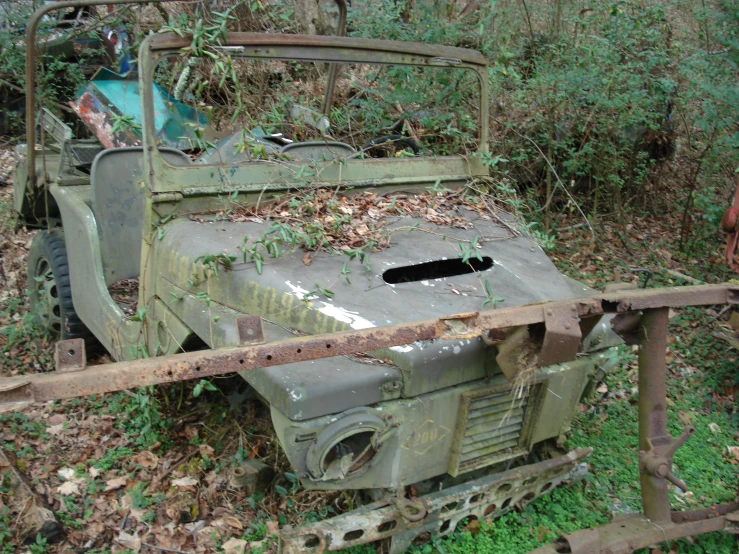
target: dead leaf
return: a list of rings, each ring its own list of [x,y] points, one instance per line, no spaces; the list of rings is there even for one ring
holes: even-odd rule
[[[106,482],[106,487],[103,492],[107,492],[119,489],[123,487],[127,484],[127,476],[122,476],[124,477],[119,477],[111,479]]]
[[[727,446],[726,449],[726,453],[731,457],[733,457],[732,463],[736,463],[739,462],[739,446]]]
[[[101,470],[95,467],[91,467],[89,470],[89,473],[90,475],[93,479],[99,476],[102,472]]]
[[[709,429],[715,434],[717,434],[721,433],[721,429],[716,423],[712,422],[708,424]]]
[[[303,263],[307,266],[309,266],[312,262],[309,252],[306,252],[302,259]]]
[[[228,525],[236,529],[241,530],[244,528],[243,524],[235,516],[229,515],[224,515],[221,519]]]
[[[57,491],[64,496],[78,495],[80,494],[79,485],[76,481],[67,481],[57,488]]]
[[[603,383],[597,388],[597,392],[601,394],[604,394],[608,392],[608,386],[604,383]]]
[[[138,454],[132,458],[133,463],[141,465],[144,469],[153,469],[157,467],[159,459],[156,455],[149,451],[143,451]]]
[[[268,536],[269,535],[279,535],[280,530],[279,528],[279,524],[276,520],[271,520],[266,523],[266,528]]]
[[[469,532],[473,536],[479,533],[480,529],[478,520],[471,520],[465,528],[465,531]]]
[[[51,416],[50,416],[48,421],[50,426],[55,426],[61,424],[65,421],[66,421],[66,417],[62,414],[55,414]]]
[[[198,482],[197,480],[189,476],[187,476],[172,481],[172,486],[183,487],[193,487],[197,486]]]
[[[211,459],[214,455],[214,449],[210,446],[206,444],[201,444],[199,447],[199,451],[202,457],[203,456],[207,456]]]
[[[70,480],[74,478],[75,474],[75,470],[70,468],[64,468],[60,470],[59,469],[58,474],[65,480]]]
[[[247,541],[240,539],[235,538],[231,538],[223,544],[222,547],[224,551],[224,554],[244,554],[247,545]]]
[[[51,435],[56,436],[60,435],[63,431],[64,423],[59,423],[61,424],[51,426],[45,429],[46,433],[50,434]]]
[[[136,535],[132,535],[125,532],[121,531],[118,536],[116,540],[120,544],[126,548],[131,550],[135,552],[139,552],[141,548],[141,539]]]

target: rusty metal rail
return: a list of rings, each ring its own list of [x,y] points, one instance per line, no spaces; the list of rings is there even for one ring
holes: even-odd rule
[[[431,339],[456,339],[480,336],[492,330],[542,323],[547,324],[541,358],[549,363],[559,362],[557,352],[570,352],[569,344],[582,338],[579,321],[591,320],[608,313],[625,313],[658,308],[739,303],[739,286],[725,285],[704,285],[700,286],[621,291],[584,298],[463,314],[409,323],[289,339],[250,346],[197,352],[94,366],[76,371],[61,371],[0,379],[0,412],[20,408],[31,403],[90,395],[236,372],[361,352],[369,352]]]
[[[289,339],[251,346],[204,351],[94,366],[76,371],[60,371],[0,379],[0,412],[19,408],[34,402],[77,397],[198,378],[316,359],[379,350],[423,340],[468,338],[482,335],[492,330],[542,323],[547,324],[541,358],[549,363],[556,363],[560,351],[569,352],[571,343],[582,338],[579,321],[591,320],[608,313],[625,313],[657,308],[734,303],[739,302],[739,286],[725,285],[704,285],[700,286],[621,291],[584,298],[463,314],[409,323]]]
[[[539,497],[550,492],[563,482],[583,478],[587,472],[587,465],[583,462],[592,452],[592,448],[580,448],[561,456],[472,480],[441,491],[434,492],[416,499],[425,514],[422,518],[408,519],[390,497],[328,520],[282,529],[282,554],[297,554],[319,551],[338,551],[346,548],[392,537],[393,542],[390,553],[405,552],[419,534],[426,533],[444,536],[452,534],[461,521],[473,517],[481,521],[487,518],[496,518],[518,507],[522,507]]]

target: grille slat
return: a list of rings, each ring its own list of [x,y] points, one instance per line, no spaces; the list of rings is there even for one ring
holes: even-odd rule
[[[524,453],[520,445],[521,435],[525,418],[528,390],[524,395],[514,398],[510,390],[500,392],[499,390],[483,396],[478,392],[463,404],[453,451],[450,473],[453,475],[479,468]]]
[[[470,410],[468,417],[468,420],[474,420],[481,417],[489,418],[491,416],[505,413],[513,409],[522,408],[526,406],[526,402],[517,402],[513,403],[509,400],[507,403],[505,402],[481,409]]]
[[[508,448],[512,448],[518,445],[518,435],[516,433],[515,438],[483,448],[478,447],[469,453],[464,453],[461,459],[462,463],[466,463],[484,456],[500,452]]]
[[[474,400],[470,404],[470,413],[478,410],[482,410],[502,405],[505,406],[510,406],[514,400],[510,394],[497,394],[490,397],[486,397]],[[526,397],[515,399],[516,404],[526,400]]]
[[[523,407],[518,407],[516,408],[503,410],[492,414],[482,414],[474,418],[468,418],[466,428],[465,434],[472,432],[478,427],[482,426],[489,429],[498,425],[511,417],[522,415],[524,411]]]
[[[465,454],[473,452],[479,449],[484,449],[488,447],[493,447],[503,442],[507,442],[518,437],[519,430],[515,428],[509,428],[503,433],[491,433],[488,437],[477,440],[470,440],[470,442],[463,442],[462,454]]]
[[[503,424],[497,427],[486,425],[477,426],[473,430],[471,427],[463,440],[463,444],[469,444],[490,438],[490,440],[513,431],[520,431],[523,415],[508,418]]]

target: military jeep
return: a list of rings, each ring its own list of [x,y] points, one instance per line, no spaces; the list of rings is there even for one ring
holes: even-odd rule
[[[506,211],[474,199],[489,183],[487,62],[480,53],[460,48],[344,37],[229,33],[211,53],[229,58],[235,79],[267,76],[255,89],[254,113],[270,114],[268,103],[291,89],[299,100],[264,122],[196,128],[212,109],[182,75],[183,67],[200,68],[206,77],[213,57],[181,63],[191,39],[173,34],[150,35],[140,46],[138,82],[125,81],[141,98],[130,114],[100,111],[93,139],[78,139],[47,111],[41,111],[29,144],[39,135],[46,139],[40,148],[17,147],[16,210],[23,225],[40,227],[28,258],[30,296],[42,322],[64,341],[83,339],[88,348],[103,347],[118,363],[209,350],[228,352],[245,345],[299,345],[277,366],[268,350],[257,368],[239,372],[256,396],[268,405],[278,439],[303,487],[318,490],[366,489],[374,503],[331,520],[282,533],[286,551],[322,552],[392,536],[392,552],[402,552],[420,533],[449,534],[464,517],[496,517],[582,474],[587,449],[565,454],[560,449],[581,396],[616,363],[610,349],[622,342],[604,317],[579,318],[583,309],[562,301],[590,296],[594,291],[561,275],[537,244]],[[427,324],[389,346],[338,357],[303,350],[295,337],[326,336],[325,349],[352,348],[338,340],[344,330],[373,332],[441,318],[449,330],[441,337]],[[493,331],[469,332],[481,308],[532,306],[554,302],[543,316],[501,317]],[[187,135],[178,144],[167,143],[168,116],[181,99],[195,114]],[[327,64],[339,68],[333,110],[319,111],[323,90],[302,83],[304,76],[325,77]],[[382,123],[378,136],[358,135],[351,121],[381,121],[403,112],[402,123]],[[445,111],[460,85],[472,87],[477,104]],[[313,242],[289,234],[306,234],[311,220],[324,226]],[[399,110],[396,92],[417,97],[416,106]],[[318,199],[337,226],[334,233],[326,231],[326,213],[312,212]],[[158,373],[162,380],[176,380],[172,364]],[[169,87],[172,97],[158,95],[154,83]],[[378,116],[365,100],[371,96],[382,107]],[[115,291],[122,281],[130,288],[126,299]]]

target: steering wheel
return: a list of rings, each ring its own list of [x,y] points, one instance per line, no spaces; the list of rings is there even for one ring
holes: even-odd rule
[[[401,147],[401,149],[410,148],[416,156],[420,151],[420,147],[417,142],[410,138],[399,134],[393,134],[378,137],[373,139],[362,146],[360,150],[362,151],[366,151],[385,143],[392,142]]]

